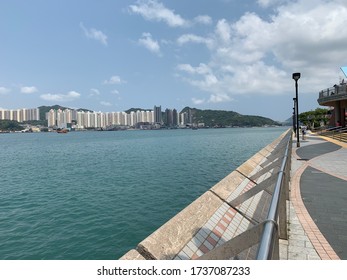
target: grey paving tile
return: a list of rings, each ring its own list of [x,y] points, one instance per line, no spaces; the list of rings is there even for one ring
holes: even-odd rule
[[[309,136],[306,141],[303,141],[300,148],[296,149],[296,153],[299,157],[311,160],[305,162],[309,165],[301,176],[300,183],[300,189],[303,202],[311,217],[323,235],[333,248],[340,258],[347,259],[347,159],[347,149],[335,144],[316,137]],[[308,259],[313,260],[320,259],[312,244],[307,237],[303,235],[292,208],[290,209],[288,259]],[[292,158],[292,175],[304,162]],[[305,249],[299,250],[302,244],[304,242]]]

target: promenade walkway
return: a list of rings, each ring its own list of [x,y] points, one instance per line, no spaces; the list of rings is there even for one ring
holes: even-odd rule
[[[307,259],[312,260],[330,260],[347,259],[347,144],[311,134],[308,134],[305,140],[300,140],[300,147],[296,148],[296,141],[293,141],[293,147],[291,177],[291,189],[290,200],[288,204],[289,210],[289,240],[281,242],[280,259],[303,260]]]

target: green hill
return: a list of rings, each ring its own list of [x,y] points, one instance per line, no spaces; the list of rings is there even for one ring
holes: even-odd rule
[[[194,108],[185,107],[180,113],[189,112],[192,114],[192,120],[194,124],[203,123],[207,126],[212,127],[240,126],[244,127],[269,125],[270,126],[280,126],[281,124],[271,119],[260,116],[246,115],[242,115],[238,113],[233,111],[215,110],[202,110]]]
[[[69,108],[58,105],[54,105],[52,106],[42,106],[38,107],[40,111],[40,120],[45,120],[45,116],[47,112],[48,112],[52,109],[56,110],[60,109],[62,110],[67,109]]]
[[[42,106],[38,107],[40,111],[40,120],[45,120],[46,113],[50,111],[52,109],[56,110],[60,109],[63,110],[68,109],[72,110],[71,108],[65,107],[58,105],[54,105],[52,106]],[[77,111],[88,111],[92,112],[91,110],[85,109],[79,108],[81,109],[77,109]]]

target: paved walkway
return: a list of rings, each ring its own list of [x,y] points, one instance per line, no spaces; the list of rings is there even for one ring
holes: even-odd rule
[[[288,205],[289,210],[289,237],[288,241],[283,241],[281,247],[281,259],[287,259],[291,260],[296,259],[303,260],[307,259],[316,260],[318,259],[329,260],[347,259],[347,144],[321,137],[309,134],[304,141],[300,139],[300,147],[296,148],[296,140],[293,143],[291,194],[290,201]]]

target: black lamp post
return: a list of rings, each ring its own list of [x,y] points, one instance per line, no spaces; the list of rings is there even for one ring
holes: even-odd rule
[[[296,111],[296,133],[297,143],[297,147],[300,147],[299,136],[299,117],[298,100],[298,81],[300,78],[301,74],[299,73],[294,73],[293,72],[292,77],[295,81],[296,97],[296,107],[295,105]]]
[[[292,106],[294,106],[293,109],[293,119],[292,117],[293,125],[293,130],[296,137],[296,98],[293,98],[294,105]]]

